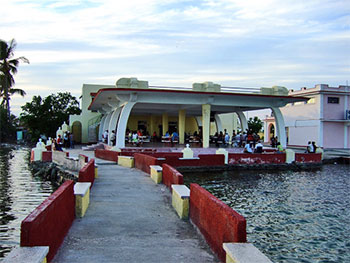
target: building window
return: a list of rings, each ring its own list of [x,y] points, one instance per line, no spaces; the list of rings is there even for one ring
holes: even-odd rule
[[[326,101],[330,104],[339,104],[339,97],[328,97],[328,101]]]

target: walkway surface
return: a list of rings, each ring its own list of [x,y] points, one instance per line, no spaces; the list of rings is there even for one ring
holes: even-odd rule
[[[162,184],[156,186],[147,174],[137,169],[123,168],[111,162],[95,159],[99,165],[98,169],[99,177],[95,182],[91,190],[90,205],[84,218],[75,220],[59,251],[52,262],[151,262],[220,262],[213,254],[206,243],[189,222],[179,219],[175,211],[171,206],[171,196],[169,190]],[[77,155],[77,150],[72,150],[71,156]],[[82,152],[91,157],[94,152]]]

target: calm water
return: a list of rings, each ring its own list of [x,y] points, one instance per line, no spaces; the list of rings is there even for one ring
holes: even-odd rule
[[[53,192],[53,189],[50,182],[44,182],[39,178],[34,178],[28,168],[29,149],[27,148],[12,147],[12,148],[0,146],[0,259],[14,247],[19,246],[20,238],[20,225],[22,220],[44,200]]]
[[[194,182],[199,184],[245,217],[247,221],[247,238],[274,262],[350,262],[350,166],[342,165],[325,165],[320,171],[304,172],[277,172],[273,173],[261,172],[226,172],[219,174],[202,174],[184,173],[185,183]]]

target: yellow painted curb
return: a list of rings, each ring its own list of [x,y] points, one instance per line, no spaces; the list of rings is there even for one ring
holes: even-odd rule
[[[134,158],[129,156],[118,156],[118,165],[125,167],[132,168],[134,167]]]

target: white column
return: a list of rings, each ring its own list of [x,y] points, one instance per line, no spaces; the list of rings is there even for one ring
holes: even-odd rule
[[[324,96],[320,91],[320,114],[319,127],[318,144],[319,147],[323,147],[324,146],[323,141],[323,129],[324,109]]]
[[[118,127],[116,137],[116,147],[119,148],[124,148],[125,146],[125,136],[128,119],[131,111],[136,102],[127,102],[123,107],[121,110],[121,111],[118,123]]]
[[[109,124],[111,117],[113,113],[113,111],[111,111],[107,114],[103,127],[103,133],[106,129],[107,131],[109,127]]]
[[[269,132],[268,131],[268,127],[269,125],[267,119],[264,123],[264,142],[268,142],[268,136]]]
[[[203,148],[209,148],[209,144],[210,126],[210,117],[211,105],[209,104],[203,104],[202,107],[202,136]]]
[[[223,131],[221,120],[219,115],[217,114],[214,115],[217,129],[218,134],[220,131]]]
[[[348,127],[349,127],[345,122],[344,124],[344,148],[349,148],[348,141],[348,135],[349,137],[348,131]],[[344,96],[344,112],[345,114],[348,109],[348,107],[349,101],[348,103],[349,97],[347,94],[349,94],[349,86],[346,86],[345,89],[346,93],[347,92]]]
[[[109,133],[108,138],[108,145],[110,145],[110,139],[112,132],[112,130],[116,130],[114,131],[117,132],[116,126],[117,126],[118,117],[119,117],[121,111],[121,107],[120,107],[116,109],[115,109],[112,114],[111,117],[108,128]]]
[[[104,129],[103,131],[104,125],[107,115],[105,114],[102,118],[100,122],[99,131],[98,137],[99,141],[102,141],[102,135],[104,131]]]
[[[163,113],[162,116],[162,130],[163,134],[160,136],[165,136],[165,135],[169,128],[168,127],[168,113]]]
[[[184,137],[185,129],[186,112],[186,110],[182,109],[183,110],[179,110],[179,127],[178,131],[179,135],[179,144],[184,144],[185,142],[185,135]]]
[[[284,148],[287,146],[286,136],[284,119],[282,114],[279,108],[271,107],[273,108],[271,108],[273,112],[275,117],[276,129],[276,133],[278,137],[278,140]]]
[[[240,120],[242,132],[246,132],[247,128],[248,130],[248,125],[247,120],[243,112],[242,111],[238,111],[236,112]]]

